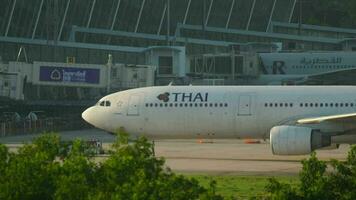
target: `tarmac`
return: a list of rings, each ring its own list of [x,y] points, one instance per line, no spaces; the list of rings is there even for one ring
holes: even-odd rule
[[[290,175],[294,175],[298,174],[302,167],[301,160],[309,157],[308,155],[302,156],[277,156],[272,154],[268,141],[261,141],[257,144],[246,144],[244,140],[233,139],[215,140],[204,139],[206,140],[155,140],[155,156],[165,158],[167,166],[175,172],[182,173],[225,175],[227,174],[240,175],[263,175],[267,176]],[[89,130],[73,131],[67,131],[59,133],[63,140],[71,140],[78,138],[85,140],[97,139],[103,142],[105,148],[115,140],[115,136],[109,134],[103,131],[95,129]],[[331,159],[345,160],[349,149],[349,145],[341,145],[338,149],[328,150],[318,150],[317,155],[319,159],[328,161]],[[11,149],[15,149],[25,142],[29,142],[38,135],[20,135],[22,136],[0,137],[0,143],[4,143]]]

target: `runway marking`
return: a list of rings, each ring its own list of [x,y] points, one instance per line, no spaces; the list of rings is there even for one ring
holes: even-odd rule
[[[186,160],[207,160],[226,161],[244,161],[263,162],[281,162],[298,163],[302,163],[300,162],[304,159],[297,160],[279,159],[254,159],[236,158],[216,158],[198,157],[189,157],[171,156],[155,156],[159,158],[162,157],[166,159]],[[107,154],[103,154],[105,155],[98,155],[94,157],[108,157],[111,155]],[[320,159],[328,163],[330,162],[330,160],[326,160]],[[345,160],[337,159],[340,161],[344,161]]]
[[[300,163],[302,161],[300,160],[284,160],[266,159],[254,159],[236,158],[213,158],[195,157],[180,157],[168,156],[163,158],[170,159],[178,159],[176,160],[183,159],[200,160],[213,160],[230,161],[248,161],[265,162],[296,162]]]

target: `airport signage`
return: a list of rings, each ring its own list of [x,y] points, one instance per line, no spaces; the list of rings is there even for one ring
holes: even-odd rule
[[[39,80],[42,81],[54,82],[71,83],[81,83],[94,84],[98,84],[100,79],[100,69],[82,68],[63,67],[45,66],[40,66],[40,73]]]
[[[300,62],[300,63],[305,65],[320,64],[337,64],[342,62],[342,58],[340,57],[323,58],[309,58],[303,57]]]

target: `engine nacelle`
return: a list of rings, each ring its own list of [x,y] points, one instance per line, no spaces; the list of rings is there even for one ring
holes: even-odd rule
[[[292,126],[288,126],[282,125],[284,126],[277,126],[272,128],[270,132],[270,143],[272,150],[273,154],[278,155],[302,155],[311,153],[314,150],[331,145],[331,137],[327,135],[324,135],[320,132],[307,127]]]

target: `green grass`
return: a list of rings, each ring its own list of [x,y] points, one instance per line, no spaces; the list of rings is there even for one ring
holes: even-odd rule
[[[249,176],[227,175],[220,175],[222,176],[214,175],[184,175],[184,176],[197,179],[203,186],[207,187],[212,179],[217,182],[217,193],[227,198],[230,197],[246,199],[253,197],[260,196],[264,196],[264,189],[267,183],[270,176]],[[275,178],[279,181],[285,183],[290,183],[293,185],[297,185],[299,181],[297,176],[277,176],[273,178]]]

